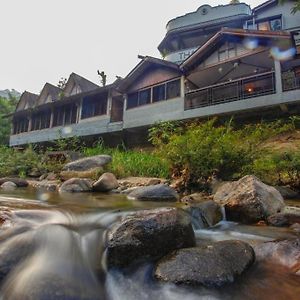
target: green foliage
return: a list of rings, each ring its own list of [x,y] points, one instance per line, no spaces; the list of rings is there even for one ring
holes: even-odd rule
[[[161,157],[165,158],[170,164],[172,168],[172,178],[181,178],[183,181],[183,188],[194,186],[206,188],[214,175],[223,180],[231,180],[259,170],[254,168],[254,164],[264,153],[260,145],[269,138],[285,132],[291,131],[295,129],[295,119],[284,122],[280,120],[278,121],[266,123],[250,124],[238,127],[231,120],[222,125],[217,124],[216,119],[204,122],[195,122],[178,128],[178,124],[163,123],[152,128],[150,132],[150,139],[157,148],[156,152]],[[164,128],[168,129],[163,132]]]
[[[3,98],[0,97],[0,145],[6,145],[8,144],[11,127],[11,120],[8,118],[4,118],[2,117],[6,115],[13,112],[17,103],[17,99],[11,96],[9,99]]]
[[[42,170],[46,168],[43,164],[42,156],[30,147],[23,151],[16,150],[5,146],[0,146],[0,176],[14,176],[26,177],[33,169]]]
[[[165,160],[161,158],[156,154],[151,152],[134,150],[127,150],[124,145],[122,145],[116,148],[109,148],[104,146],[103,142],[100,140],[92,147],[88,148],[84,148],[83,152],[85,156],[91,156],[101,154],[106,154],[111,155],[113,159],[111,164],[108,166],[108,170],[114,173],[119,178],[132,176],[136,176],[157,177],[164,178],[168,177],[169,173],[169,165]]]
[[[291,11],[291,13],[295,14],[296,13],[299,11],[300,11],[300,0],[296,0],[295,2],[294,0],[294,5]],[[281,0],[278,2],[282,5],[284,5],[285,2],[287,2],[287,0]]]

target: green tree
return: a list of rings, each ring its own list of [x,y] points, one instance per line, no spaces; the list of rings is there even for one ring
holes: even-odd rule
[[[15,109],[16,105],[18,101],[17,99],[11,96],[10,95],[9,99],[3,98],[0,97],[0,145],[6,145],[8,144],[11,127],[11,121],[9,117],[3,117],[6,115],[12,113]]]
[[[299,11],[300,11],[300,0],[296,0],[295,2],[294,0],[294,7],[292,9],[292,13],[294,14]],[[278,2],[282,5],[286,2],[288,1],[284,0],[281,0]]]

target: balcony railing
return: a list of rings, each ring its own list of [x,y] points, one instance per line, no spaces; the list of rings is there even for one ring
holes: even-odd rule
[[[282,83],[283,91],[288,91],[298,89],[300,89],[300,77],[296,77],[294,73],[295,72],[283,72],[282,75]]]
[[[231,82],[222,83],[195,90],[186,93],[185,98],[185,110],[193,109],[203,107],[215,105],[230,102],[256,97],[269,94],[272,94],[276,92],[275,83],[275,75],[274,71],[264,73],[246,77],[230,81]]]

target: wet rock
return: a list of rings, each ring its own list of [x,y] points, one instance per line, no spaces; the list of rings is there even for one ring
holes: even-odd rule
[[[52,181],[45,180],[41,181],[31,182],[31,186],[34,188],[39,189],[37,190],[43,191],[54,192],[58,190],[60,182],[58,181]]]
[[[94,183],[93,186],[93,190],[99,192],[107,192],[112,190],[118,188],[119,184],[114,174],[110,173],[104,173],[99,179],[99,180]]]
[[[66,181],[60,186],[59,191],[60,193],[67,192],[73,193],[80,192],[91,192],[92,190],[92,180],[84,178],[73,178]]]
[[[123,178],[118,180],[120,186],[123,186],[127,188],[146,186],[148,186],[166,183],[167,181],[167,180],[162,178],[148,177],[126,177],[128,178]]]
[[[65,181],[74,178],[88,178],[96,180],[103,172],[103,168],[99,167],[95,168],[94,168],[87,171],[62,171],[59,176],[62,181]]]
[[[172,188],[168,186],[163,184],[158,185],[142,187],[136,189],[130,193],[128,195],[129,198],[142,201],[176,201],[179,197],[176,191]]]
[[[29,182],[25,180],[20,178],[16,178],[4,177],[6,178],[1,178],[0,181],[0,185],[2,185],[4,183],[9,181],[14,183],[18,186],[16,187],[26,187],[30,184],[27,183]]]
[[[36,247],[36,245],[33,240],[33,236],[31,232],[27,232],[29,233],[24,233],[16,236],[5,242],[1,244],[0,249],[0,281],[2,281],[17,265],[28,257]],[[22,230],[22,228],[19,229]]]
[[[216,224],[222,220],[223,219],[221,207],[216,203],[213,201],[208,201],[201,203],[197,204],[193,204],[184,208],[189,214],[191,216],[192,222],[195,228],[198,229],[210,227]]]
[[[115,225],[108,233],[107,250],[107,263],[109,267],[126,267],[132,263],[147,259],[153,260],[161,257],[176,249],[187,247],[191,247],[195,245],[195,238],[190,219],[188,215],[182,210],[175,208],[160,208],[158,209],[141,211],[126,217],[120,223]]]
[[[235,279],[251,266],[255,259],[255,255],[251,246],[244,242],[240,241],[223,241],[197,247],[177,250],[160,260],[157,264],[155,271],[155,277],[162,281],[178,284],[201,285],[210,287],[221,286],[228,283],[232,283]]]
[[[1,189],[8,191],[9,191],[13,190],[17,188],[17,185],[14,183],[10,181],[8,181],[6,182],[1,185]]]
[[[84,158],[71,162],[67,164],[63,167],[63,171],[80,171],[78,172],[86,171],[99,167],[101,168],[111,162],[112,160],[111,156],[107,155],[95,155],[97,156],[93,156]]]
[[[296,273],[300,271],[300,238],[296,238],[294,239],[290,239],[278,241],[273,241],[260,244],[255,246],[254,248],[256,255],[257,260],[265,260],[269,262],[274,262],[282,265],[288,268],[292,271]]]
[[[284,202],[280,193],[273,187],[266,185],[254,176],[246,176],[237,181],[225,184],[218,190],[214,196],[214,201],[225,207],[226,216],[227,220],[235,221],[245,223],[255,223],[261,220],[265,220],[273,214],[281,212],[284,208]]]
[[[180,202],[188,204],[191,203],[199,203],[207,201],[211,199],[211,198],[212,197],[205,193],[195,193],[190,195],[184,196],[184,197],[180,199]]]
[[[279,213],[268,217],[267,219],[267,223],[272,226],[281,227],[287,227],[292,225],[296,223],[300,224],[300,215],[288,213]]]
[[[287,186],[275,186],[275,187],[280,193],[284,199],[293,199],[300,198],[300,196],[299,192],[296,191]]]
[[[38,178],[42,175],[41,171],[35,168],[33,169],[32,169],[28,175],[30,177],[34,178]]]

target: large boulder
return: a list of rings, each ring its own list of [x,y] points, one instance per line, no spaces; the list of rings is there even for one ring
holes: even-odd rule
[[[114,174],[110,173],[104,173],[99,179],[99,180],[94,183],[93,186],[93,190],[99,192],[107,192],[112,190],[118,188],[119,184]]]
[[[67,192],[71,193],[82,192],[91,192],[92,190],[92,180],[85,178],[73,178],[66,181],[60,186],[59,191],[60,193]]]
[[[256,245],[254,248],[256,254],[257,260],[262,260],[266,261],[280,264],[288,268],[292,271],[300,275],[300,237],[297,238],[284,240],[267,242]]]
[[[281,227],[287,227],[297,223],[300,224],[300,216],[299,214],[287,213],[279,213],[268,217],[267,219],[267,223],[272,226]]]
[[[69,163],[64,166],[62,170],[65,171],[87,171],[93,169],[97,167],[101,167],[101,168],[111,162],[112,160],[111,156],[107,155],[95,155],[97,156],[93,156],[80,159]]]
[[[112,161],[112,160],[111,156],[107,155],[96,155],[98,156],[93,156],[80,159],[66,164],[63,168],[61,173],[60,174],[61,179],[63,180],[67,180],[73,178],[94,178],[92,179],[98,178],[101,173],[103,173],[103,167]]]
[[[158,259],[176,249],[187,247],[191,247],[195,245],[195,238],[194,233],[189,216],[183,210],[175,208],[160,208],[158,209],[140,211],[132,215],[128,216],[110,230],[108,234],[107,249],[107,263],[109,267],[126,267],[132,263],[147,259],[151,260]]]
[[[214,197],[214,201],[225,207],[226,217],[228,220],[241,222],[244,223],[254,223],[262,220],[266,220],[269,216],[282,211],[285,205],[283,198],[279,192],[273,187],[266,185],[254,176],[249,175],[242,178],[238,181],[228,183],[219,188]]]
[[[210,201],[203,202],[198,204],[193,204],[184,208],[190,215],[192,219],[192,221],[194,228],[198,229],[210,227],[216,224],[222,220],[223,218],[221,206],[216,203],[215,202],[210,200]]]
[[[299,192],[294,190],[288,186],[275,186],[275,187],[280,193],[284,199],[299,199],[300,197],[300,196]]]
[[[128,198],[143,201],[177,201],[179,197],[176,191],[172,188],[167,185],[163,184],[158,184],[160,185],[155,185],[151,186],[141,187],[134,190],[130,193],[128,194]]]
[[[251,246],[244,242],[240,241],[222,241],[220,242],[212,243],[198,247],[177,250],[160,260],[157,264],[155,270],[155,277],[162,281],[178,284],[201,285],[210,287],[223,285],[232,282],[247,269],[251,266],[255,259],[255,255]]]
[[[18,187],[27,187],[29,185],[28,181],[24,180],[26,179],[16,178],[5,177],[0,179],[0,185],[1,185],[6,182],[13,182]]]

